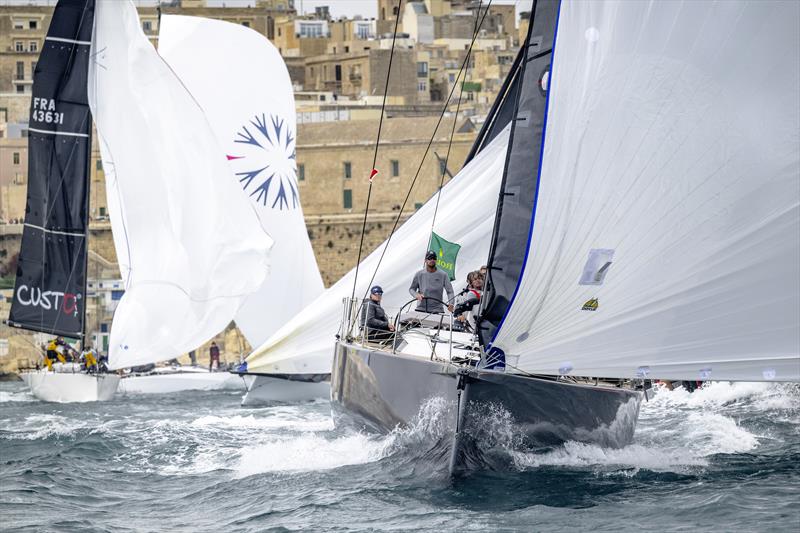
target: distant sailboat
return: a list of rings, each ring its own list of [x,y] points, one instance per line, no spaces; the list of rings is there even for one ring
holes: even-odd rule
[[[202,108],[229,160],[244,196],[249,199],[263,227],[274,239],[269,273],[260,289],[246,299],[236,314],[235,322],[252,346],[259,346],[322,292],[324,287],[308,235],[301,206],[296,164],[297,127],[293,89],[287,68],[277,48],[262,35],[241,25],[198,17],[163,15],[160,22],[159,54],[167,62]],[[242,402],[248,404],[272,400],[290,401],[329,396],[328,373],[311,380],[259,371],[252,367],[242,374],[249,390]]]
[[[57,6],[35,79],[31,121],[31,177],[25,235],[9,324],[50,333],[84,337],[89,152],[92,115],[96,124],[102,152],[115,245],[126,290],[116,310],[112,326],[109,367],[114,369],[171,359],[198,346],[226,327],[247,297],[263,285],[272,241],[259,223],[257,215],[235,184],[233,173],[203,113],[179,79],[160,58],[142,31],[134,4],[128,1],[61,0]],[[97,383],[96,394],[68,394],[69,386],[50,386],[53,380],[66,381],[56,373],[38,372],[31,382],[33,387],[59,391],[57,401],[81,401],[111,397],[117,386],[118,376],[76,374]]]
[[[632,442],[642,392],[631,387],[651,378],[694,380],[800,381],[800,88],[800,4],[760,2],[565,2],[536,0],[520,60],[483,133],[491,134],[503,115],[512,119],[488,261],[488,285],[481,306],[477,343],[435,325],[411,327],[402,337],[425,336],[434,347],[425,354],[410,341],[396,351],[360,342],[360,332],[348,330],[336,344],[332,376],[332,399],[338,423],[359,423],[385,430],[412,422],[428,399],[443,396],[454,408],[448,464],[451,474],[484,464],[484,451],[473,436],[487,408],[505,413],[531,448],[573,440],[620,447]],[[482,134],[465,173],[495,144],[485,144]]]
[[[61,0],[55,9],[35,71],[29,126],[29,171],[25,221],[11,309],[7,323],[13,327],[80,339],[82,347],[86,346],[86,300],[89,193],[89,168],[91,153],[91,117],[87,100],[86,84],[95,0]],[[120,379],[115,375],[82,371],[79,363],[54,363],[53,368],[22,372],[20,376],[35,396],[46,401],[69,402],[102,401],[111,399]]]

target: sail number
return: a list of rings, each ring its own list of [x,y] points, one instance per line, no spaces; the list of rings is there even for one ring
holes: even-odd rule
[[[52,112],[50,111],[34,110],[32,114],[33,121],[42,122],[56,124],[64,124],[64,113]]]
[[[42,122],[50,124],[64,124],[64,112],[56,112],[56,104],[54,99],[35,97],[37,98],[33,98],[32,120],[38,122]]]

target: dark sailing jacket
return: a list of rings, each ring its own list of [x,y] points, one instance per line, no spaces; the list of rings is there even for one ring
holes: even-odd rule
[[[365,327],[370,330],[388,330],[389,322],[387,315],[379,303],[371,299],[364,300],[364,306],[362,307],[361,320],[362,327]]]

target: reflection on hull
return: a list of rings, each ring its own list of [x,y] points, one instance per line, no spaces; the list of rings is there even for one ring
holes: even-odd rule
[[[274,402],[299,402],[330,398],[330,375],[295,375],[273,374],[240,374],[248,391],[242,399],[242,406],[248,406]]]
[[[337,343],[331,383],[331,398],[336,424],[365,426],[378,431],[387,431],[416,423],[422,410],[434,399],[447,405],[451,414],[446,438],[451,448],[451,471],[479,467],[487,462],[482,457],[488,442],[496,440],[497,436],[489,434],[490,420],[504,419],[513,429],[517,445],[528,448],[556,445],[568,441],[595,443],[605,447],[622,447],[632,442],[642,394],[633,390],[607,386],[569,383],[514,374],[488,371],[420,358],[372,350],[360,346]],[[459,396],[459,380],[463,389]]]

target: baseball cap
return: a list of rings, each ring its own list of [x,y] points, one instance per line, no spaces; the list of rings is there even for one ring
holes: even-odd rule
[[[371,294],[383,294],[384,291],[383,290],[379,285],[376,285],[371,288]]]
[[[437,259],[437,255],[434,251],[430,250],[426,253],[425,258],[426,260],[435,259]]]

